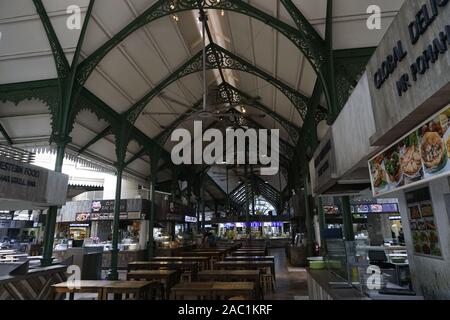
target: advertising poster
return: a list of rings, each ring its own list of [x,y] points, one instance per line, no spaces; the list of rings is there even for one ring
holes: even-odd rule
[[[415,183],[427,181],[441,175],[450,174],[450,123],[450,105],[442,111],[414,130],[390,147],[374,157],[369,162],[369,167],[371,179],[372,189],[374,196],[385,194]]]

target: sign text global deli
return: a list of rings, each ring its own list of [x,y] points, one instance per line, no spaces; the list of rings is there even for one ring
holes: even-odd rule
[[[426,47],[421,55],[410,66],[410,73],[404,73],[396,83],[396,89],[399,96],[402,96],[412,86],[410,80],[417,81],[419,75],[425,74],[430,67],[430,63],[435,63],[438,59],[440,54],[446,53],[450,44],[450,25],[446,25],[443,31]],[[414,20],[409,24],[408,29],[412,45],[415,45],[428,28],[435,20],[438,15],[440,10],[448,4],[450,0],[430,0],[429,5],[424,4],[417,13]],[[374,75],[374,82],[377,89],[381,89],[384,83],[396,69],[398,65],[407,55],[407,51],[405,51],[401,40],[399,40],[392,54],[388,55]]]

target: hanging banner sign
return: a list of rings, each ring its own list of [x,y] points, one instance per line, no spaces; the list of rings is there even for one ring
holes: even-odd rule
[[[398,141],[374,157],[369,162],[369,166],[373,195],[378,196],[384,194],[450,174],[450,104],[448,106],[413,130]]]
[[[29,207],[51,205],[60,205],[65,203],[67,194],[68,176],[60,173],[56,173],[40,167],[13,160],[4,156],[0,156],[0,199],[12,200],[22,204],[21,210]]]

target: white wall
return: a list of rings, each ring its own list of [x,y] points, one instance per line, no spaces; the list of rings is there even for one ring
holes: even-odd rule
[[[442,254],[442,259],[431,258],[423,256],[414,255],[413,243],[410,229],[407,206],[403,190],[391,195],[398,198],[406,244],[407,244],[408,256],[414,288],[418,292],[422,294],[429,299],[450,299],[450,224],[448,212],[450,208],[446,205],[445,198],[446,195],[450,196],[450,188],[447,178],[441,178],[429,183],[435,217],[440,243]]]
[[[135,180],[130,178],[123,178],[122,180],[121,195],[121,199],[133,199],[139,197],[139,192],[138,187],[139,183]],[[115,199],[116,181],[116,176],[107,174],[105,177],[104,183],[103,200],[111,200]]]
[[[363,159],[375,149],[370,146],[369,139],[375,132],[375,125],[369,89],[367,74],[364,73],[350,97],[332,127],[332,135],[333,139],[336,164],[336,176],[341,177],[356,166]]]

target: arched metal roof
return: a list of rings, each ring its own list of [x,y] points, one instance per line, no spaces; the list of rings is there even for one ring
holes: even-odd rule
[[[354,82],[371,53],[371,49],[377,45],[404,0],[349,0],[343,1],[311,0],[157,0],[0,0],[0,142],[24,147],[49,144],[50,139],[58,140],[63,117],[57,106],[64,98],[57,93],[61,86],[71,87],[68,105],[71,111],[64,124],[70,133],[69,149],[112,165],[116,162],[117,127],[126,119],[133,126],[125,157],[128,173],[143,178],[150,175],[148,146],[160,145],[163,154],[171,149],[167,137],[175,127],[189,127],[201,105],[202,85],[201,74],[201,34],[198,19],[200,6],[208,15],[209,40],[207,81],[211,92],[217,92],[216,101],[224,103],[234,99],[248,108],[245,117],[255,126],[280,129],[287,150],[298,143],[305,121],[309,121],[315,132],[317,123],[325,121],[331,111],[329,92],[333,90],[326,81],[328,69],[325,62],[332,56],[336,81],[335,109],[343,105]],[[379,5],[382,11],[382,29],[369,31],[366,26],[368,5]],[[68,13],[67,8],[74,5],[81,9],[81,29],[70,29],[67,24],[73,12]],[[162,181],[171,177],[166,155],[159,163],[158,178]],[[211,173],[211,177],[222,190],[226,190],[221,179]],[[314,114],[307,116],[311,101],[315,101],[319,108],[310,108]],[[322,84],[323,89],[313,98],[314,89]],[[278,190],[276,178],[268,183]],[[280,189],[284,188],[287,182],[284,176]],[[262,112],[266,117],[256,118]],[[292,161],[293,153],[286,162]],[[204,125],[217,125],[212,122]]]

